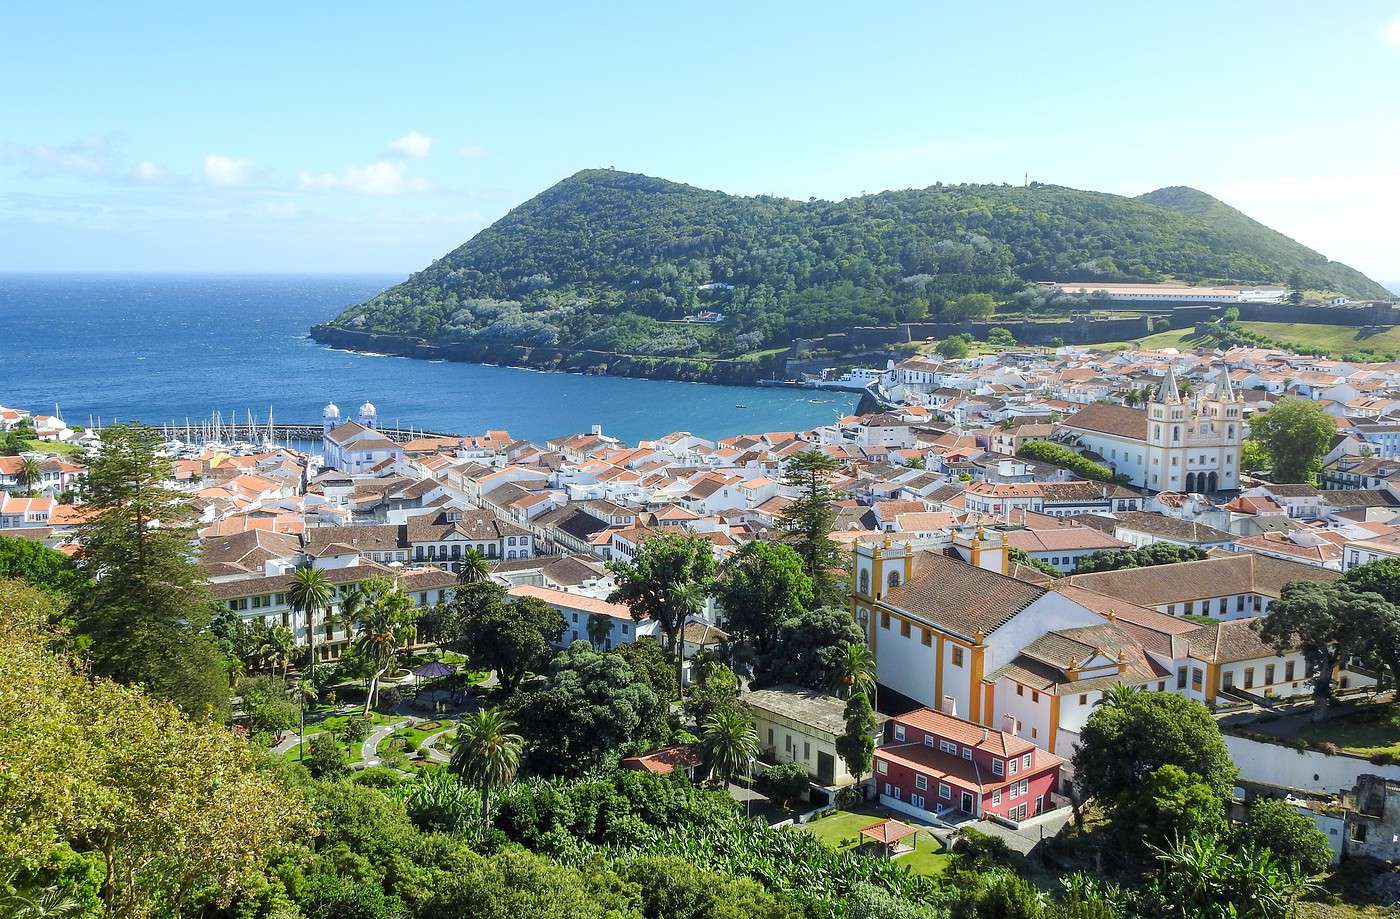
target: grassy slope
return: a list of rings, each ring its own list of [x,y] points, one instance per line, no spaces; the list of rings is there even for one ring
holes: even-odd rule
[[[1322,348],[1335,358],[1351,351],[1367,348],[1382,356],[1400,354],[1400,328],[1392,328],[1375,335],[1365,335],[1360,328],[1351,326],[1261,322],[1242,322],[1241,326],[1248,330],[1279,341],[1314,348]],[[1132,341],[1114,342],[1091,346],[1104,349],[1141,348],[1176,348],[1187,350],[1198,347],[1214,347],[1214,340],[1208,337],[1200,338],[1190,329],[1159,333]]]

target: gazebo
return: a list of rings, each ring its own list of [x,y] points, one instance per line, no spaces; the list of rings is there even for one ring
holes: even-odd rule
[[[894,819],[884,819],[861,830],[860,835],[873,841],[883,847],[887,858],[913,850],[913,845],[901,845],[901,841],[917,833],[917,828]]]
[[[425,679],[432,680],[452,675],[456,672],[456,668],[444,663],[435,661],[423,665],[412,671],[416,682]]]

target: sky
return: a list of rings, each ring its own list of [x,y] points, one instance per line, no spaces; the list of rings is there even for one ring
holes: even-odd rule
[[[0,271],[395,272],[420,269],[526,199],[580,169],[610,166],[737,193],[830,198],[944,182],[1046,182],[1132,195],[1168,185],[1191,185],[1382,281],[1400,281],[1400,1],[1232,0],[1228,3],[940,2],[475,3],[116,3],[75,1],[6,6],[0,48]]]

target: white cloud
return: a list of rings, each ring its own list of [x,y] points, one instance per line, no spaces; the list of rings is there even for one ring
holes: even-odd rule
[[[1389,23],[1382,33],[1383,40],[1389,45],[1393,47],[1400,47],[1400,16]]]
[[[299,175],[299,183],[303,188],[325,190],[341,188],[356,193],[372,195],[391,195],[427,191],[432,185],[426,180],[405,175],[401,164],[383,160],[360,167],[349,167],[341,173],[302,171]]]
[[[274,201],[255,206],[250,212],[256,217],[279,220],[289,220],[302,216],[303,211],[300,205],[292,202]]]
[[[7,145],[0,151],[5,159],[21,165],[27,178],[43,178],[61,175],[72,175],[93,177],[110,175],[114,170],[114,163],[118,160],[111,138],[94,134],[65,144]]]
[[[209,184],[219,186],[234,186],[246,184],[251,171],[253,161],[215,154],[206,155],[203,167],[204,178]]]
[[[426,158],[430,153],[434,142],[432,138],[414,130],[405,135],[394,140],[388,145],[388,155],[395,155],[416,158]]]
[[[131,178],[144,182],[157,182],[163,180],[167,175],[166,171],[159,165],[150,161],[139,161],[131,168],[130,173]]]
[[[459,154],[464,157],[471,159],[480,158],[486,155],[486,151],[484,147],[480,145],[470,144],[459,148]]]

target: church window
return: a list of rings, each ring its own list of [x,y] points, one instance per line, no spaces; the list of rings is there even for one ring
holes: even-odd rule
[[[891,588],[899,587],[900,582],[900,575],[898,571],[891,571],[887,579],[888,585]]]
[[[1180,426],[1173,426],[1172,431],[1172,438],[1173,442],[1180,442]]]
[[[868,569],[861,569],[859,576],[859,592],[863,594],[868,594],[870,585],[870,573]]]

